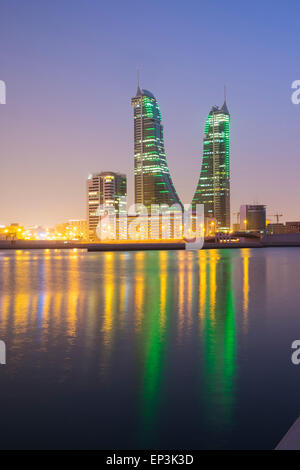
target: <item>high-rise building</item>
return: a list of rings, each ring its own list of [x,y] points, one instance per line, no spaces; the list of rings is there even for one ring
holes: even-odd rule
[[[192,202],[193,210],[197,204],[204,204],[204,218],[211,218],[216,220],[216,231],[230,230],[230,173],[229,150],[229,130],[230,116],[225,100],[223,106],[220,108],[216,106],[212,107],[205,124],[205,132],[203,146],[203,153],[202,166],[199,180]]]
[[[120,198],[127,195],[127,190],[126,175],[112,172],[102,172],[95,174],[91,174],[87,181],[87,209],[88,231],[88,235],[89,241],[97,241],[96,229],[100,218],[98,211],[99,206],[103,204],[113,207],[118,215],[121,208],[120,205]]]
[[[164,146],[163,127],[161,121],[161,113],[156,99],[153,94],[146,90],[141,90],[138,85],[136,96],[131,100],[134,111],[134,163],[135,185],[135,204],[143,204],[149,211],[152,204],[165,204],[169,206],[181,203],[173,184],[167,163]]]
[[[255,232],[261,232],[265,231],[266,227],[266,205],[240,205],[240,230],[244,231]]]

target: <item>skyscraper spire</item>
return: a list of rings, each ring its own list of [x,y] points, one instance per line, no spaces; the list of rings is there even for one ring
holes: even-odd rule
[[[137,91],[136,96],[141,96],[142,94],[140,87],[140,72],[138,68],[137,70]]]
[[[226,97],[227,99],[226,92],[226,85],[224,85],[224,103],[222,107],[221,106],[221,111],[225,112],[223,113],[225,114],[229,114],[228,107],[227,109]]]

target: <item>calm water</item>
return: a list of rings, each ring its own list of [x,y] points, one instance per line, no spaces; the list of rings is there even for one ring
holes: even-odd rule
[[[300,338],[300,248],[263,249],[112,253],[89,253],[82,251],[55,250],[0,252],[0,338],[7,343],[7,365],[0,368],[0,448],[153,448],[197,449],[208,448],[273,448],[300,413],[300,367],[290,364],[291,341]]]

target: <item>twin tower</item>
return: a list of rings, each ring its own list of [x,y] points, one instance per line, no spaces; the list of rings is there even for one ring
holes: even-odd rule
[[[131,100],[134,111],[134,163],[135,185],[135,203],[145,205],[149,211],[152,204],[163,204],[172,205],[181,203],[172,181],[167,163],[164,145],[163,126],[161,120],[161,113],[156,99],[152,93],[138,86],[136,96]],[[204,204],[204,215],[206,219],[212,218],[218,231],[226,231],[230,229],[230,173],[229,150],[229,129],[230,115],[225,101],[221,108],[213,106],[206,121],[204,134],[202,166],[198,183],[192,202],[193,209],[198,204]]]

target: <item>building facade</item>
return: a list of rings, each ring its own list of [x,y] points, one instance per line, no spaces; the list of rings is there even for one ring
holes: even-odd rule
[[[264,232],[266,229],[266,205],[242,205],[240,208],[240,228],[242,231],[257,232]]]
[[[96,234],[96,230],[100,220],[99,207],[101,205],[114,208],[118,214],[121,209],[121,203],[122,205],[121,197],[125,197],[127,194],[127,190],[126,175],[112,172],[103,172],[95,174],[91,174],[87,181],[87,210],[88,232],[88,237],[89,241],[99,241]]]
[[[70,220],[56,225],[54,230],[55,234],[55,239],[76,240],[80,240],[84,241],[88,239],[87,228],[87,221],[84,219],[80,220]]]
[[[286,224],[286,232],[289,233],[300,233],[300,221],[287,221]]]
[[[164,145],[163,127],[161,121],[161,115],[158,103],[153,94],[146,90],[141,90],[139,86],[136,95],[131,101],[134,112],[134,164],[135,186],[135,204],[143,204],[149,212],[152,204],[165,204],[169,206],[181,203],[173,184],[167,163]]]
[[[282,223],[270,223],[266,225],[266,233],[271,235],[274,234],[281,234],[286,233],[286,226]]]
[[[211,110],[205,123],[205,132],[203,144],[203,155],[201,171],[197,187],[192,201],[193,211],[197,204],[204,204],[204,218],[212,218],[216,220],[216,231],[226,231],[230,230],[230,167],[229,144],[229,132],[230,116],[225,100],[223,105],[220,109],[215,105]]]

